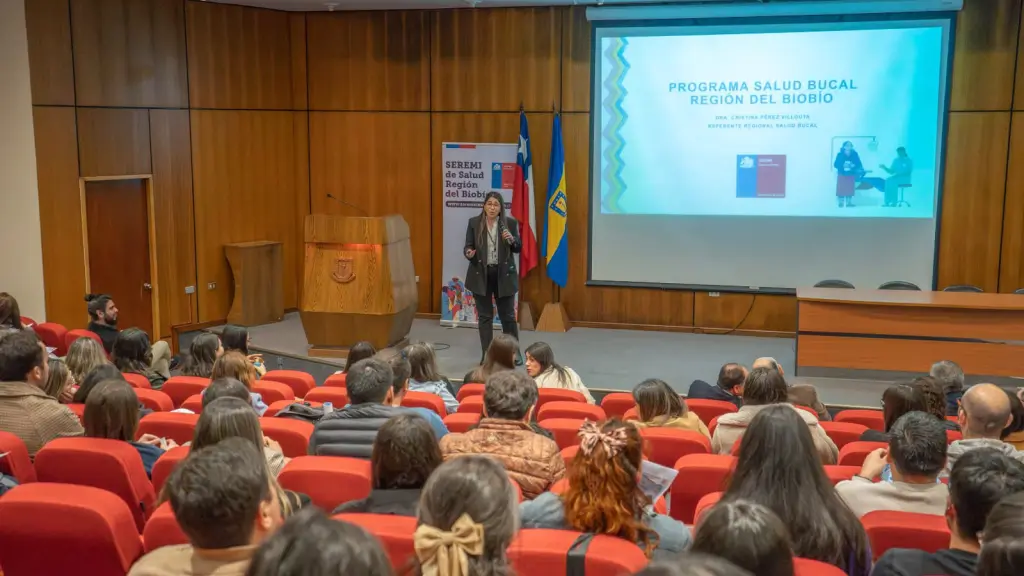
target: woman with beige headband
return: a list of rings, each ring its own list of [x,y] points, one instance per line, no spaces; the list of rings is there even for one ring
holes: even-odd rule
[[[564,494],[558,495],[548,492],[520,505],[523,528],[565,529],[619,537],[637,543],[650,558],[667,558],[688,548],[692,539],[689,529],[677,520],[654,512],[650,498],[644,494],[638,483],[642,461],[642,443],[639,431],[630,423],[611,418],[601,424],[587,421],[581,429],[579,450],[568,468],[569,485]]]
[[[463,456],[447,462],[436,469],[423,489],[418,516],[418,526],[414,534],[414,546],[420,569],[418,573],[424,576],[502,576],[513,574],[505,552],[519,528],[517,504],[518,498],[505,470],[499,462],[487,456]]]

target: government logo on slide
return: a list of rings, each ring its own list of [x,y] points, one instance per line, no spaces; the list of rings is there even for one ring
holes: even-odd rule
[[[736,198],[784,198],[786,189],[786,155],[766,155],[737,155]]]

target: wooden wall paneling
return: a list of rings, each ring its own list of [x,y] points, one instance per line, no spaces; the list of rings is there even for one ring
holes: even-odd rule
[[[999,292],[1011,292],[1024,287],[1024,112],[1013,112],[1011,122],[1009,158],[1005,190],[999,275]]]
[[[519,127],[518,113],[433,113],[431,117],[431,193],[433,200],[435,225],[432,230],[432,243],[434,248],[433,277],[436,282],[442,277],[443,228],[441,222],[443,211],[443,180],[441,162],[441,147],[444,142],[514,143],[518,141]],[[536,223],[538,231],[543,229],[543,212],[547,191],[547,178],[550,154],[553,114],[528,114],[534,169]],[[538,265],[520,284],[521,300],[529,302],[537,319],[545,304],[554,300],[554,285],[547,277],[543,265]],[[439,312],[439,297],[432,297],[432,312]]]
[[[70,9],[68,0],[24,0],[28,45],[32,99],[34,105],[74,105],[75,101],[74,74],[70,20]]]
[[[425,10],[389,11],[314,13],[308,14],[309,72],[310,108],[316,110],[395,110],[424,111],[430,109],[430,26],[431,12]]]
[[[195,295],[186,295],[185,288],[196,284],[191,151],[189,116],[188,110],[150,110],[152,156],[153,192],[156,239],[157,277],[159,284],[159,315],[158,338],[171,337],[171,326],[195,323],[198,317]]]
[[[1015,63],[1018,49],[1018,36],[1021,14],[1021,0],[967,0],[958,18],[955,43],[952,81],[951,110],[1009,110],[1013,99]]]
[[[75,78],[78,106],[187,107],[185,32],[182,0],[74,0],[71,4]]]
[[[306,13],[291,13],[289,17],[289,31],[291,60],[290,67],[292,82],[292,108],[296,110],[304,110],[308,108],[307,65],[306,20]]]
[[[977,112],[973,113],[953,113],[949,114],[945,175],[940,228],[938,269],[938,288],[956,284],[971,284],[982,287],[986,291],[996,291],[998,287],[1001,231],[1010,123],[1010,112]]]
[[[81,176],[85,177],[151,174],[149,114],[147,110],[132,109],[92,108],[77,108],[78,127],[79,156],[81,164]]]
[[[792,335],[796,330],[797,301],[795,296],[738,294],[722,293],[718,296],[712,296],[707,292],[695,292],[694,297],[694,326],[710,333],[729,331],[734,330],[738,333],[765,332],[783,335]]]
[[[300,213],[301,195],[308,195],[308,189],[299,190],[307,165],[298,166],[302,154],[293,137],[302,130],[294,124],[305,119],[301,113],[270,111],[243,111],[191,110],[191,129],[196,238],[196,257],[200,322],[223,319],[229,310],[232,291],[230,270],[224,252],[225,243],[261,240],[275,240],[283,243],[284,263],[284,296],[286,309],[297,307],[300,270],[300,249],[298,244],[304,213]],[[208,282],[216,282],[216,289],[209,290]]]
[[[591,24],[586,18],[586,8],[582,6],[573,6],[562,10],[563,21],[562,30],[563,40],[561,65],[562,69],[562,93],[561,110],[568,112],[589,112],[591,104]]]
[[[1024,110],[1024,9],[1022,9],[1018,27],[1018,36],[1016,60],[1016,71],[1013,106],[1014,110]]]
[[[85,291],[85,257],[82,246],[82,214],[80,201],[78,157],[75,116],[75,109],[66,107],[43,107],[35,106],[33,112],[36,154],[45,294],[47,320],[63,324],[69,328],[84,328],[87,320],[83,298]]]
[[[304,227],[305,217],[311,213],[310,135],[308,111],[297,111],[292,113],[292,140],[294,144],[293,157],[295,167],[294,174],[294,207],[298,219],[294,234],[295,245],[293,251],[297,267],[295,307],[300,305],[304,283],[304,258],[305,254],[304,233]]]
[[[434,111],[517,111],[522,103],[528,111],[550,112],[560,101],[561,8],[553,7],[439,10],[434,13],[431,72],[431,106]]]
[[[189,88],[191,107],[197,108],[244,109],[292,109],[295,102],[293,93],[296,80],[292,72],[293,57],[292,26],[289,13],[285,12],[230,5],[188,1],[186,7],[188,34]]]

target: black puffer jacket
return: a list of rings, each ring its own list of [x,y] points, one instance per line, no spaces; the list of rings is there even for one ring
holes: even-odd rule
[[[373,444],[379,430],[389,418],[409,412],[407,408],[386,406],[378,403],[365,403],[356,405],[351,405],[323,417],[316,425],[309,444],[308,452],[312,455],[341,456],[367,459],[371,457]]]

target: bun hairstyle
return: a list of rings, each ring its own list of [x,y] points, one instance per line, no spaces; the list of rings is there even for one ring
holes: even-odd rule
[[[84,299],[87,303],[87,309],[90,319],[91,320],[95,320],[98,313],[101,314],[105,311],[107,304],[113,298],[108,294],[101,294],[89,293],[85,295]]]

